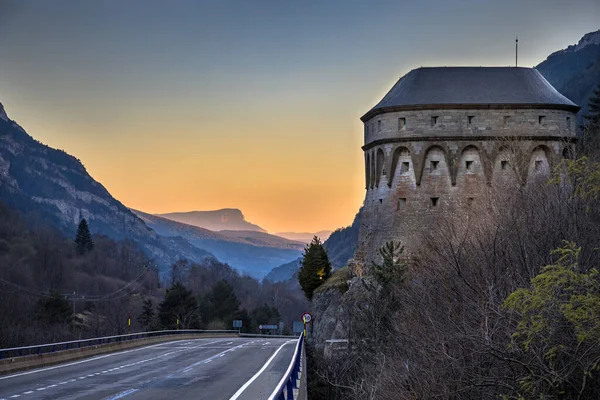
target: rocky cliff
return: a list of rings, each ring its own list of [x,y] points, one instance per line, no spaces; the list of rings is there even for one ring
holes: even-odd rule
[[[240,209],[221,209],[220,210],[206,211],[174,212],[175,213],[158,214],[158,216],[179,222],[200,227],[214,231],[229,230],[254,231],[265,232],[260,226],[247,222]]]
[[[27,134],[25,130],[7,116],[4,108],[0,103],[0,200],[9,206],[25,213],[32,213],[43,221],[61,230],[68,236],[73,235],[80,220],[84,217],[88,222],[92,233],[106,235],[116,240],[129,239],[139,244],[152,259],[164,270],[172,263],[181,258],[187,258],[193,261],[199,261],[212,256],[209,252],[195,247],[181,238],[162,238],[108,192],[102,185],[91,177],[79,160],[63,151],[51,148],[37,141]]]

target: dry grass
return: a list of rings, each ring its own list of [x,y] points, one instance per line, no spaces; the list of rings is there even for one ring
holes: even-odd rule
[[[347,281],[349,278],[349,269],[347,265],[334,271],[332,275],[320,286],[315,290],[315,294],[321,292],[330,287],[337,287],[343,294],[348,288]]]

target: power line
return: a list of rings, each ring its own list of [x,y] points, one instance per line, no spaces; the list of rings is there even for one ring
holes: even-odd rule
[[[113,292],[101,295],[88,295],[64,293],[54,293],[43,291],[33,288],[31,288],[0,278],[0,282],[27,293],[34,296],[49,298],[57,295],[61,297],[67,297],[72,301],[89,301],[93,302],[98,301],[109,301],[121,299],[130,295],[139,289],[139,285],[131,291],[128,291],[124,294],[114,297],[113,296],[122,292],[134,284],[149,270],[147,266],[144,266],[140,271],[131,281],[127,282],[124,286]]]

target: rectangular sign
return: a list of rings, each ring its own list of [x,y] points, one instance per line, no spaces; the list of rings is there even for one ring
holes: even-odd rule
[[[242,326],[242,320],[234,320],[233,323],[233,327],[236,328],[241,328]]]
[[[304,323],[300,321],[293,321],[293,333],[296,334],[300,334],[303,332],[304,328]]]
[[[275,330],[279,329],[277,325],[260,325],[260,329],[265,330]]]

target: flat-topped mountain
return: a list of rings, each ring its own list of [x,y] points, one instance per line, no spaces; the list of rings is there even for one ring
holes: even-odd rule
[[[240,209],[227,208],[218,210],[208,211],[175,212],[162,214],[157,214],[158,216],[179,222],[215,231],[229,230],[238,231],[250,231],[267,232],[259,226],[246,221]]]

